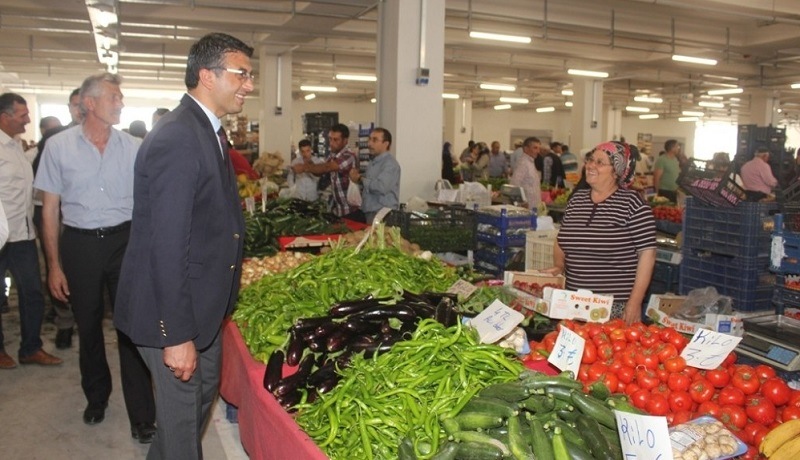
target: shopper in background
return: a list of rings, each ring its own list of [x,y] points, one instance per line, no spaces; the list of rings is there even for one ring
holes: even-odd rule
[[[390,151],[392,140],[391,132],[384,128],[374,128],[370,134],[368,143],[371,159],[363,177],[356,168],[350,171],[350,179],[362,185],[362,198],[363,202],[361,207],[367,224],[372,224],[377,212],[384,208],[397,209],[399,205],[399,194],[401,167]]]
[[[459,158],[460,164],[460,170],[461,176],[464,182],[472,181],[476,179],[474,176],[475,169],[474,164],[478,157],[478,144],[471,140],[470,139],[468,148],[463,151]]]
[[[491,153],[489,157],[488,168],[488,177],[493,178],[499,178],[506,177],[509,169],[505,153],[501,150],[499,141],[493,141],[491,145]]]
[[[170,110],[166,108],[157,108],[152,115],[151,124],[151,130],[155,127],[156,123],[165,115],[170,112]]]
[[[71,122],[66,126],[71,127],[80,125],[83,116],[81,112],[80,103],[80,88],[75,88],[71,93],[68,101],[68,105],[69,111],[71,118]]]
[[[449,142],[445,142],[443,146],[442,153],[442,165],[441,178],[447,180],[452,184],[456,184],[457,183],[455,171],[455,161],[452,154],[452,144]]]
[[[568,145],[561,144],[557,142],[551,143],[551,148],[559,157],[561,161],[563,169],[565,173],[578,173],[578,161],[576,155],[570,152]]]
[[[741,166],[741,176],[748,201],[759,201],[766,198],[774,198],[774,188],[778,185],[778,181],[774,176],[769,164],[770,152],[766,147],[759,147],[756,150],[752,159]]]
[[[517,161],[524,155],[523,148],[523,142],[517,141],[514,145],[515,150],[510,154],[509,162],[509,166],[512,172],[515,170]]]
[[[535,159],[539,156],[541,149],[541,141],[535,137],[529,137],[524,140],[522,147],[523,155],[518,159],[509,183],[524,189],[528,209],[537,210],[541,202],[541,182],[539,174],[535,165]]]
[[[78,329],[81,385],[88,403],[83,415],[84,424],[93,425],[103,422],[112,388],[112,378],[106,355],[103,327],[105,308],[103,292],[108,289],[113,312],[123,254],[128,241],[133,200],[133,166],[141,140],[112,127],[119,122],[123,106],[120,77],[116,74],[104,73],[85,78],[80,90],[82,120],[81,125],[56,134],[47,141],[34,185],[43,192],[43,235],[45,254],[48,259],[48,283],[52,295],[60,301],[71,305]],[[122,388],[133,437],[144,443],[153,441],[155,411],[150,375],[129,336],[119,329],[116,333],[120,363]]]
[[[288,176],[288,185],[295,188],[292,197],[308,201],[316,201],[319,197],[318,185],[319,177],[307,172],[305,173],[296,173],[291,169]],[[311,143],[308,139],[303,139],[298,143],[299,151],[299,155],[292,161],[291,165],[302,164],[318,164],[324,161],[320,158],[314,158]]]
[[[472,165],[472,179],[475,181],[488,178],[488,167],[490,159],[490,150],[485,142],[478,142],[476,146],[477,155]]]
[[[203,37],[190,47],[185,74],[187,91],[177,108],[162,118],[141,146],[135,164],[133,201],[134,205],[130,243],[125,253],[120,279],[115,326],[131,337],[152,373],[156,396],[157,434],[148,454],[148,459],[191,460],[203,458],[201,439],[218,392],[221,363],[221,326],[224,318],[232,312],[237,298],[241,271],[244,225],[243,215],[220,117],[241,112],[246,98],[254,89],[253,69],[250,59],[254,49],[230,35],[214,33]]]
[[[146,126],[145,122],[141,120],[133,120],[129,126],[128,133],[135,137],[142,139],[146,136],[148,132]]]
[[[0,266],[10,271],[18,292],[19,302],[21,341],[18,357],[21,364],[57,365],[63,361],[42,350],[41,328],[44,314],[44,299],[42,290],[38,251],[36,244],[33,220],[33,170],[16,136],[25,132],[25,127],[30,121],[26,100],[16,93],[5,93],[0,96],[0,184],[0,200],[3,204],[8,223],[9,232],[8,241],[0,253]],[[15,360],[5,352],[1,315],[0,318],[0,369],[10,369],[16,367]]]
[[[543,148],[541,153],[536,159],[536,168],[540,172],[542,185],[552,187],[563,186],[563,182],[565,175],[563,166],[559,157],[553,150],[551,146],[546,147],[548,148]],[[559,148],[560,150],[560,143],[554,143]]]
[[[681,170],[680,157],[681,146],[676,139],[670,139],[665,142],[664,147],[664,153],[659,156],[655,163],[653,175],[654,188],[659,196],[663,196],[673,202],[677,202],[677,190],[678,186],[677,181]]]
[[[357,155],[351,151],[348,145],[349,137],[349,129],[346,125],[339,123],[330,128],[328,139],[330,150],[330,154],[324,163],[316,164],[301,163],[292,166],[293,173],[298,174],[309,172],[318,176],[328,175],[331,191],[330,206],[333,213],[340,217],[344,217],[359,210],[348,203],[346,195],[349,184],[349,175],[351,170],[360,168]],[[323,177],[320,182],[326,181]]]
[[[5,245],[9,235],[8,221],[1,201],[0,203],[0,250],[2,250]]]
[[[623,318],[628,324],[641,321],[642,305],[653,273],[656,252],[655,223],[651,209],[638,192],[628,189],[634,178],[638,151],[636,147],[618,142],[607,142],[597,146],[585,162],[587,188],[575,189],[567,205],[554,248],[554,267],[546,270],[553,275],[564,274],[566,278],[566,288],[571,290],[586,289],[598,294],[614,296],[611,318]]]

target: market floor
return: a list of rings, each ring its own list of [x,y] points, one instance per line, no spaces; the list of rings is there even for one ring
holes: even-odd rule
[[[9,370],[0,370],[0,442],[3,459],[18,460],[46,460],[55,459],[72,460],[101,459],[130,460],[145,459],[148,447],[131,438],[130,430],[120,386],[118,354],[116,348],[116,337],[110,319],[105,319],[106,352],[113,378],[113,389],[105,419],[101,424],[90,426],[83,423],[82,414],[86,404],[80,385],[78,362],[77,333],[71,349],[57,350],[54,345],[55,327],[50,323],[43,324],[42,336],[45,350],[63,359],[63,365],[51,367],[28,365]],[[248,458],[240,444],[238,426],[225,418],[225,404],[220,400],[216,407],[203,442],[204,457],[211,460],[244,460]],[[2,315],[6,351],[16,360],[19,346],[19,317],[15,300],[12,296],[10,312]]]

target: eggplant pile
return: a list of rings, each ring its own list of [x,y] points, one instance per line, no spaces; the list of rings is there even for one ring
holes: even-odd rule
[[[264,375],[264,388],[272,393],[285,409],[289,410],[302,401],[312,402],[319,394],[329,392],[341,378],[337,371],[347,367],[353,354],[363,353],[365,358],[389,351],[396,342],[410,338],[421,319],[432,318],[449,328],[458,321],[456,307],[457,298],[454,294],[426,292],[418,295],[405,290],[399,299],[387,297],[378,298],[368,297],[364,299],[340,302],[330,307],[326,316],[298,319],[290,328],[290,339],[286,350],[277,349],[270,355]],[[284,364],[297,368],[294,374],[283,376]]]

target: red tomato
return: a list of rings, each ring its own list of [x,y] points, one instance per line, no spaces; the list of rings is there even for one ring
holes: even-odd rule
[[[774,368],[770,366],[763,364],[759,364],[761,365],[756,366],[754,370],[759,379],[763,381],[767,379],[772,378],[776,376],[776,372]]]
[[[643,350],[643,351],[635,355],[635,359],[637,366],[643,366],[649,369],[653,369],[654,370],[658,368],[659,362],[657,355],[653,354],[652,350]]]
[[[757,448],[751,445],[750,445],[745,453],[738,457],[742,460],[755,460],[759,457],[759,453]]]
[[[792,392],[791,388],[786,383],[784,380],[778,377],[773,377],[765,380],[762,384],[760,390],[762,394],[776,406],[781,406],[789,402]]]
[[[597,351],[598,359],[602,361],[606,362],[613,358],[614,349],[610,342],[604,342],[597,345]]]
[[[669,389],[675,392],[683,392],[688,390],[691,383],[691,379],[688,375],[680,373],[670,373],[667,382]]]
[[[742,407],[734,405],[723,405],[721,408],[720,420],[727,426],[731,428],[735,428],[738,430],[742,429],[747,423],[747,415],[745,411]]]
[[[604,331],[603,333],[601,328],[601,331],[592,337],[592,341],[598,346],[604,343],[610,343],[610,340],[608,336]]]
[[[792,390],[792,392],[789,400],[788,405],[799,407],[800,407],[800,390]]]
[[[650,390],[652,395],[653,394],[659,394],[664,396],[668,398],[671,392],[667,386],[666,384],[659,384],[658,386]]]
[[[682,352],[685,347],[688,343],[689,339],[679,332],[674,330],[675,329],[670,329],[671,332],[668,339],[664,341],[674,346],[675,346],[679,353]]]
[[[725,359],[721,365],[723,367],[727,367],[734,364],[737,360],[737,356],[735,352],[731,352]]]
[[[616,373],[620,381],[621,382],[627,384],[631,383],[635,377],[635,369],[632,367],[623,365]]]
[[[720,367],[719,368],[707,371],[706,373],[706,377],[712,384],[716,388],[722,388],[728,385],[730,381],[730,375],[724,368]]]
[[[759,446],[764,437],[770,431],[767,427],[761,424],[752,422],[747,424],[744,428],[738,435],[743,442],[755,446]]]
[[[669,358],[663,362],[664,367],[667,371],[671,373],[675,373],[682,372],[686,367],[686,362],[684,358],[680,356],[676,356]]]
[[[659,341],[659,337],[657,333],[655,334],[650,331],[645,331],[640,337],[639,341],[643,346],[647,348],[651,348],[655,346]]]
[[[589,380],[588,371],[590,365],[586,364],[581,364],[579,367],[578,376],[577,376],[579,381],[582,382],[586,382]]]
[[[693,401],[699,404],[711,400],[714,394],[714,388],[706,379],[700,379],[695,381],[690,385],[689,392],[691,397]]]
[[[721,408],[719,404],[713,401],[707,401],[700,404],[697,410],[697,415],[709,415],[719,419],[721,412]]]
[[[751,395],[759,391],[760,383],[758,375],[748,369],[739,369],[734,372],[731,379],[733,386],[739,389],[747,395]]]
[[[759,396],[749,396],[746,402],[746,413],[749,418],[754,421],[766,425],[774,422],[777,414],[775,406],[767,398]]]
[[[637,351],[631,347],[622,352],[621,356],[621,360],[624,365],[630,367],[634,368],[637,366],[635,358]]]
[[[620,381],[617,375],[611,372],[609,372],[602,375],[599,380],[603,382],[610,391],[612,393],[617,393]]]
[[[634,343],[638,343],[643,333],[643,328],[642,330],[641,324],[637,325],[634,324],[625,329],[625,336],[628,342]]]
[[[679,356],[676,347],[670,344],[660,344],[657,350],[657,354],[660,362],[665,363],[668,359]]]
[[[597,380],[604,374],[608,372],[608,366],[602,362],[598,362],[590,365],[588,371],[588,380],[593,382]]]
[[[603,329],[606,333],[610,335],[616,331],[621,331],[624,336],[624,331],[627,326],[623,319],[617,319],[613,319],[603,324]]]
[[[607,332],[607,333],[612,341],[613,342],[619,341],[623,341],[627,342],[625,335],[625,330],[624,328],[620,328],[618,329],[614,329],[610,331]]]
[[[800,407],[789,405],[784,407],[782,413],[782,421],[786,421],[791,420],[800,419]]]
[[[689,411],[678,411],[673,414],[672,423],[674,425],[678,425],[689,421],[695,418],[693,413]]]
[[[581,362],[587,364],[591,364],[597,361],[597,351],[596,347],[593,342],[589,341],[585,341],[583,354],[582,357]]]
[[[636,383],[631,382],[625,385],[624,392],[629,398],[635,393],[641,389]]]
[[[631,397],[631,403],[636,407],[640,409],[645,410],[646,406],[650,399],[651,395],[649,391],[645,389],[639,389],[633,393],[630,397]]]
[[[546,351],[552,352],[558,335],[558,331],[552,331],[545,335],[542,341],[545,347]]]
[[[658,377],[660,382],[666,383],[670,374],[670,373],[663,368],[664,367],[660,367],[655,370],[656,374]]]
[[[649,399],[646,403],[645,407],[645,411],[652,415],[661,416],[666,415],[669,411],[670,407],[669,403],[667,399],[664,395],[658,394],[652,394]]]
[[[655,372],[649,369],[641,368],[636,371],[636,383],[642,388],[648,390],[654,388],[659,385],[659,380]]]
[[[612,337],[611,342],[613,349],[615,353],[623,351],[627,348],[628,344],[624,337],[621,339],[617,339]]]
[[[684,391],[674,391],[668,396],[669,405],[670,409],[674,412],[683,411],[690,411],[693,403],[692,399],[688,392]]]
[[[721,389],[718,396],[718,400],[719,404],[724,405],[735,405],[742,406],[745,404],[746,396],[740,389],[730,386],[728,386]]]
[[[608,364],[609,368],[609,372],[617,373],[624,365],[621,360],[619,360],[617,355],[615,355],[615,357],[610,360]]]

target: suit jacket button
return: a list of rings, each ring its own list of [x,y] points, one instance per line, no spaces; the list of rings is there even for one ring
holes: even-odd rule
[[[230,268],[230,270],[235,270],[235,265],[231,265]]]
[[[241,236],[237,233],[234,234],[234,239],[237,239],[237,241],[240,237]]]

